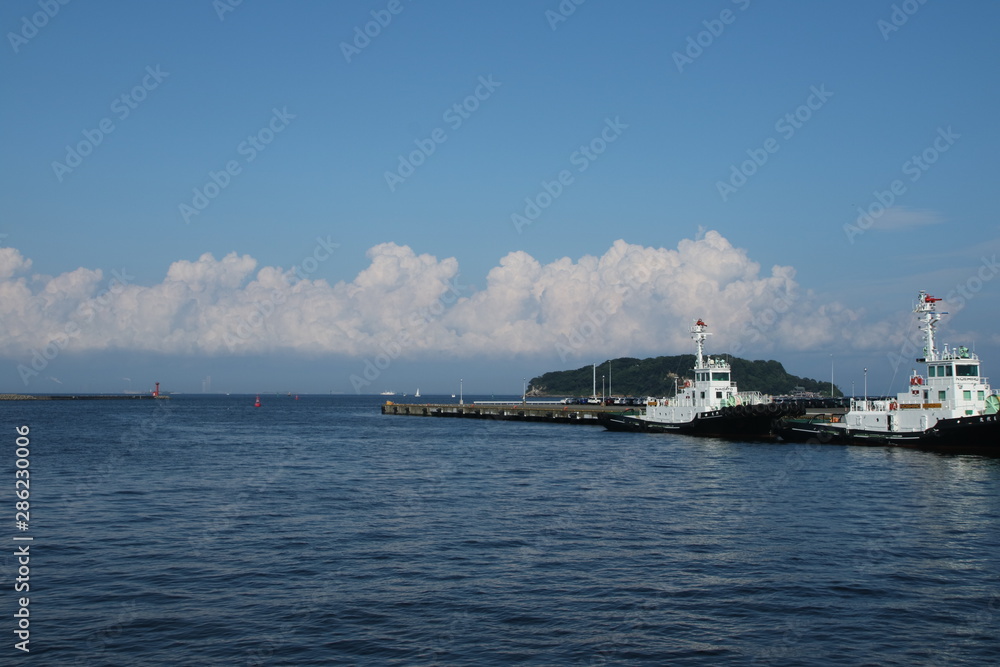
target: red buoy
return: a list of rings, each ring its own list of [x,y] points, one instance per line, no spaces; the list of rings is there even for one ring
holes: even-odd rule
[[[256,398],[255,402],[254,407],[261,407],[261,404],[259,394]]]

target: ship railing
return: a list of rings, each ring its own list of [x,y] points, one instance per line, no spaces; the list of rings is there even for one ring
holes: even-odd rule
[[[755,405],[768,402],[763,393],[759,391],[744,391],[735,394],[735,399],[736,405]]]
[[[980,359],[976,353],[976,352],[961,346],[957,348],[946,349],[944,352],[939,352],[937,360],[946,361],[965,360],[963,361],[975,360],[979,361]]]
[[[897,399],[888,398],[890,399],[852,399],[851,404],[850,411],[888,412],[898,410],[899,406]]]
[[[808,418],[809,423],[821,423],[825,424],[830,423],[841,423],[844,419],[843,415],[819,414]]]

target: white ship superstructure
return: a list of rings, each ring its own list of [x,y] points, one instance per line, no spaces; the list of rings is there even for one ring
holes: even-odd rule
[[[906,446],[945,445],[991,449],[997,442],[980,442],[984,437],[995,441],[998,433],[1000,401],[982,372],[981,362],[977,354],[965,346],[937,348],[935,328],[945,313],[937,311],[937,303],[942,301],[921,290],[914,311],[918,316],[924,340],[923,356],[915,360],[926,365],[926,373],[921,375],[915,369],[910,377],[907,391],[899,392],[895,399],[852,399],[849,411],[841,417],[827,416],[810,420],[790,419],[780,433],[787,439],[800,439],[804,437],[818,437],[820,441],[827,440],[892,444]]]
[[[657,400],[648,406],[645,416],[640,418],[653,422],[681,424],[690,422],[700,415],[715,412],[727,407],[755,405],[770,402],[759,392],[739,392],[732,376],[731,366],[725,358],[714,358],[704,354],[704,343],[711,334],[707,329],[707,324],[699,318],[691,328],[691,335],[696,347],[696,355],[693,381],[688,380],[678,385],[674,398]]]
[[[981,375],[980,358],[965,345],[950,349],[947,344],[940,352],[936,345],[935,328],[944,313],[936,312],[936,303],[942,300],[920,291],[914,312],[918,314],[924,336],[924,356],[915,361],[926,364],[926,377],[914,371],[909,381],[909,391],[898,393],[895,400],[853,400],[849,411],[844,420],[847,428],[917,435],[932,428],[941,420],[996,413],[996,399],[986,378]]]
[[[740,392],[732,378],[732,368],[726,359],[704,355],[704,344],[709,334],[705,321],[698,319],[690,330],[696,349],[692,380],[678,381],[675,396],[668,399],[649,399],[645,414],[602,414],[600,420],[609,430],[666,431],[697,435],[725,437],[770,437],[774,420],[782,415],[803,413],[799,405],[779,404],[759,392]]]

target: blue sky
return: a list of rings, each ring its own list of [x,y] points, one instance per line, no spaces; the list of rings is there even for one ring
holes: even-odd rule
[[[990,2],[692,3],[567,1],[486,3],[423,1],[240,3],[202,1],[167,3],[4,2],[2,212],[5,300],[0,388],[7,391],[114,390],[158,379],[180,391],[198,391],[206,375],[217,390],[448,391],[461,375],[473,392],[520,392],[521,378],[614,357],[686,353],[688,319],[709,312],[718,350],[780,360],[795,374],[828,377],[832,353],[838,384],[861,379],[863,366],[887,388],[901,371],[885,361],[913,328],[907,314],[918,289],[953,296],[947,328],[993,360],[1000,358],[997,324],[999,226],[991,199],[1000,145],[996,128],[999,6]],[[407,339],[368,385],[356,380],[400,335]],[[777,293],[791,304],[747,335],[747,324],[773,306]],[[259,271],[301,271],[279,285]],[[876,214],[859,227],[859,208]],[[611,252],[619,239],[631,250]]]

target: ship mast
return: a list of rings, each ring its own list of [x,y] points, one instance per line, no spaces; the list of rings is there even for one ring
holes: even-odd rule
[[[935,343],[935,334],[934,329],[940,320],[943,313],[937,313],[935,304],[942,299],[931,296],[924,291],[920,291],[914,312],[918,314],[921,323],[920,327],[924,334],[924,358],[917,361],[939,361]]]
[[[707,326],[702,319],[698,319],[691,329],[691,336],[696,345],[696,363],[695,368],[699,369],[703,367],[703,353],[704,343],[710,333],[706,331]]]

